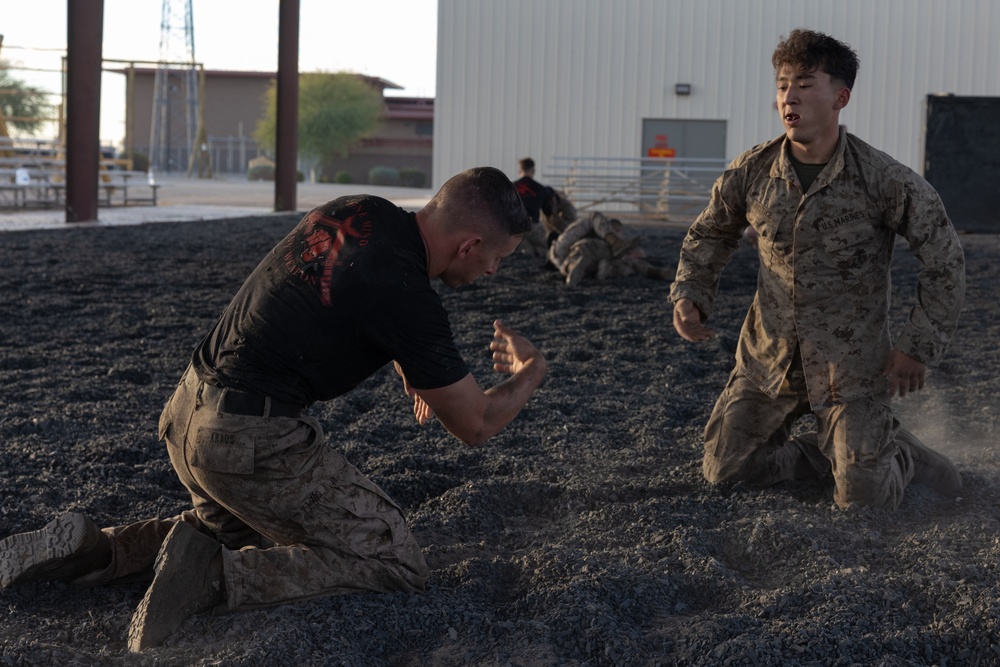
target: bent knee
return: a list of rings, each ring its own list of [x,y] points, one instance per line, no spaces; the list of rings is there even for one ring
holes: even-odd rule
[[[706,481],[712,484],[717,484],[744,481],[749,479],[746,463],[743,461],[727,461],[706,453],[703,459],[702,472]]]

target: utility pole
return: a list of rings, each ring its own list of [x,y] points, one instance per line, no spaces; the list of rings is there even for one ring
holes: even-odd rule
[[[200,102],[197,109],[196,129],[186,174],[190,178],[193,172],[197,168],[199,178],[211,178],[213,173],[204,120],[204,91],[205,77],[204,68],[199,68],[198,75],[198,98]]]
[[[98,176],[100,156],[99,145],[100,100],[104,7],[103,0],[67,0],[66,149],[66,196],[65,205],[66,223],[98,220]]]
[[[288,211],[296,209],[296,184],[298,101],[298,70],[300,9],[298,0],[279,0],[279,43],[277,92],[275,194],[274,211]]]

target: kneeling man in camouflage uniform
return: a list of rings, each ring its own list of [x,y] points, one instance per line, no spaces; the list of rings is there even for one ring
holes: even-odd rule
[[[82,513],[65,514],[38,531],[14,535],[0,542],[0,585],[56,579],[89,586],[156,574],[130,624],[129,647],[133,652],[161,643],[185,618],[198,613],[256,607],[355,591],[421,591],[430,572],[397,504],[325,442],[320,422],[302,412],[312,403],[341,396],[392,361],[421,425],[434,415],[449,432],[471,446],[485,442],[515,418],[546,374],[546,361],[530,342],[497,320],[491,345],[494,369],[511,377],[483,392],[455,347],[448,318],[432,280],[456,287],[497,271],[501,259],[513,253],[532,223],[511,181],[498,169],[477,167],[451,178],[420,212],[413,214],[375,196],[342,197],[310,212],[253,271],[213,329],[195,349],[189,367],[162,412],[159,425],[173,467],[192,498],[193,508],[177,517],[100,530]]]
[[[918,174],[839,127],[839,112],[849,101],[859,62],[852,48],[822,33],[798,29],[778,45],[771,59],[776,71],[777,106],[786,130],[783,136],[749,150],[735,160],[715,184],[710,203],[687,232],[671,293],[676,331],[687,341],[705,341],[714,334],[703,323],[710,316],[719,278],[749,224],[756,233],[760,263],[757,292],[743,326],[736,354],[736,365],[706,426],[703,471],[708,482],[742,481],[763,484],[833,475],[836,487],[834,499],[839,506],[863,505],[893,510],[901,503],[907,483],[923,483],[949,496],[961,492],[961,477],[950,461],[899,427],[889,399],[924,387],[926,365],[939,362],[957,326],[965,288],[963,251],[938,195]],[[921,264],[916,306],[894,340],[889,331],[890,264],[896,237],[903,237]],[[791,438],[793,423],[808,413],[815,414],[818,431]]]

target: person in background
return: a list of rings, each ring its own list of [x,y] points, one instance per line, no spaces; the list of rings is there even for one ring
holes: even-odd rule
[[[549,235],[542,220],[543,215],[549,218],[556,215],[558,201],[556,193],[553,189],[534,180],[535,164],[533,158],[527,157],[519,161],[519,178],[513,182],[532,222],[532,229],[525,234],[521,250],[530,255],[544,257],[548,246]]]
[[[550,215],[542,214],[542,222],[545,228],[549,244],[571,224],[578,220],[578,213],[576,207],[569,198],[566,192],[554,190],[555,199],[554,212]]]
[[[666,269],[654,266],[645,259],[645,254],[640,246],[641,240],[638,236],[629,238],[624,235],[624,226],[618,218],[609,218],[601,212],[593,212],[585,217],[569,225],[551,244],[548,251],[549,262],[558,269],[565,278],[566,284],[572,286],[578,285],[586,277],[595,277],[600,280],[633,276],[640,276],[661,280],[669,280],[672,274]]]

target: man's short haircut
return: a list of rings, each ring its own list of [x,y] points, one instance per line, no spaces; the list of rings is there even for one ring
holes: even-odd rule
[[[848,89],[852,90],[860,63],[857,54],[849,45],[823,33],[806,29],[796,29],[779,42],[772,56],[772,64],[776,72],[784,65],[791,65],[803,71],[812,71],[818,69],[829,74],[831,78],[843,83]]]
[[[512,236],[523,235],[530,230],[532,222],[514,185],[502,170],[491,167],[476,167],[457,174],[447,181],[435,196],[442,209],[459,218],[461,222],[469,221],[475,224],[485,223],[506,240]]]
[[[519,160],[519,167],[522,172],[527,172],[533,170],[535,167],[535,163],[533,159],[529,157]]]

